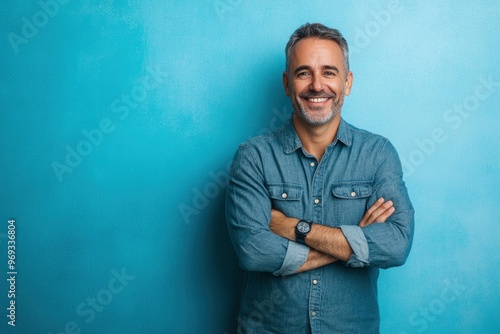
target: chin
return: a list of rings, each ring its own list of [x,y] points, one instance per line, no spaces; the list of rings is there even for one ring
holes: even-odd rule
[[[318,113],[314,111],[306,111],[303,109],[299,109],[298,113],[297,114],[303,121],[312,126],[320,126],[325,124],[333,120],[340,112],[341,111],[335,111],[329,110],[327,114],[317,115],[313,115],[313,113]]]
[[[318,126],[323,125],[329,122],[333,117],[320,117],[322,118],[314,117],[310,117],[310,115],[306,115],[299,113],[299,117],[306,123],[313,126]]]

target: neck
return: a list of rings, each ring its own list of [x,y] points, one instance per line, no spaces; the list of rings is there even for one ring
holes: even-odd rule
[[[296,131],[301,141],[304,148],[308,153],[313,155],[319,161],[320,161],[325,152],[327,146],[332,143],[336,136],[340,123],[340,113],[338,114],[328,122],[322,125],[316,126],[311,126],[293,112],[293,123]]]

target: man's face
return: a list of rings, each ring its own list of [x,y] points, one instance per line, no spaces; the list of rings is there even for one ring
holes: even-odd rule
[[[290,73],[283,73],[283,82],[287,95],[290,96],[293,107],[298,116],[309,125],[316,126],[322,125],[334,120],[336,116],[340,114],[345,95],[349,95],[352,82],[352,72],[346,74],[344,66],[342,51],[338,44],[330,40],[314,38],[307,38],[299,41],[290,49]]]

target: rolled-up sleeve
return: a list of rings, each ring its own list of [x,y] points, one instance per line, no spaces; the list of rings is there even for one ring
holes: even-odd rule
[[[356,267],[361,267],[369,265],[369,255],[368,244],[365,236],[362,230],[359,226],[349,225],[345,225],[340,227],[350,246],[353,251],[351,257],[346,263],[347,266]]]
[[[383,223],[373,223],[362,228],[357,226],[349,225],[340,227],[351,247],[353,252],[350,258],[346,263],[347,266],[356,267],[371,266],[383,268],[395,267],[404,264],[409,254],[412,244],[414,228],[414,210],[409,198],[402,176],[402,167],[395,149],[388,140],[379,153],[380,161],[374,179],[373,193],[368,203],[370,207],[380,197],[394,202],[395,212]]]
[[[273,233],[269,227],[271,215],[271,201],[264,182],[262,162],[256,158],[258,155],[249,144],[241,144],[235,156],[231,169],[231,174],[226,195],[226,215],[228,231],[241,268],[247,271],[254,271],[269,272],[275,275],[286,275],[293,274],[306,260],[309,248],[305,246],[292,242]]]
[[[281,267],[278,271],[274,272],[274,275],[279,276],[284,276],[289,275],[294,273],[306,262],[309,251],[309,247],[306,246],[293,241],[289,241],[285,257],[283,263]]]

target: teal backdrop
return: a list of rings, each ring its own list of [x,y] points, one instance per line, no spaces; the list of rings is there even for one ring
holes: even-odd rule
[[[390,138],[402,158],[407,185],[416,210],[416,230],[412,252],[405,266],[381,271],[379,285],[382,333],[500,333],[499,198],[500,171],[499,136],[500,69],[499,56],[500,6],[498,1],[275,1],[219,0],[197,1],[147,1],[39,0],[0,3],[0,333],[196,333],[236,334],[237,310],[242,276],[225,229],[224,200],[229,164],[239,143],[282,126],[292,110],[281,84],[285,44],[292,31],[305,22],[319,22],[340,29],[350,44],[354,86],[341,111],[346,121]]]

